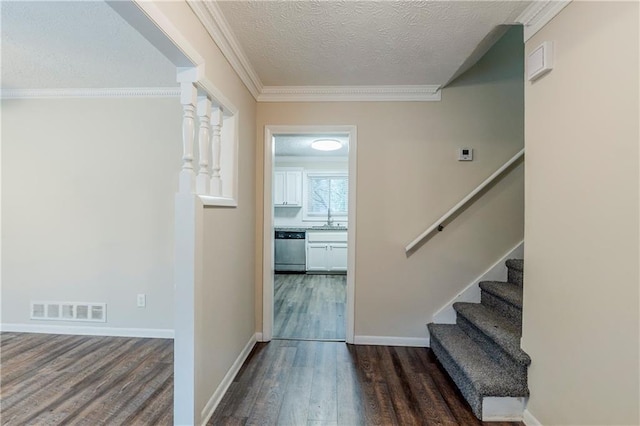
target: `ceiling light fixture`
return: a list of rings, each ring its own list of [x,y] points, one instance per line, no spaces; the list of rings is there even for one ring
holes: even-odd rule
[[[316,150],[327,151],[333,151],[342,148],[341,142],[335,139],[318,139],[311,142],[311,147]]]

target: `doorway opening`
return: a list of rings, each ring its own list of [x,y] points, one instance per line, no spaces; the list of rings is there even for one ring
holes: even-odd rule
[[[355,248],[355,126],[267,126],[265,133],[265,158],[263,304],[263,340],[279,339],[353,341],[353,332]]]

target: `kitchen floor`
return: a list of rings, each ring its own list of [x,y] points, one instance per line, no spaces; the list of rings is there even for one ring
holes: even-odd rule
[[[346,275],[286,274],[274,274],[274,338],[287,339],[314,340],[328,340],[345,341],[345,333]]]

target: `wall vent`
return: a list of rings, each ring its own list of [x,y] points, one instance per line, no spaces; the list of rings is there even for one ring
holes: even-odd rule
[[[31,306],[30,319],[35,320],[79,321],[86,322],[106,322],[106,303],[59,302],[39,301],[31,301]]]

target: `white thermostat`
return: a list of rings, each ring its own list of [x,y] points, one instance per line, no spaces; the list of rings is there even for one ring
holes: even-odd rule
[[[471,148],[459,148],[458,151],[458,160],[461,161],[472,161],[473,159],[473,149]]]

